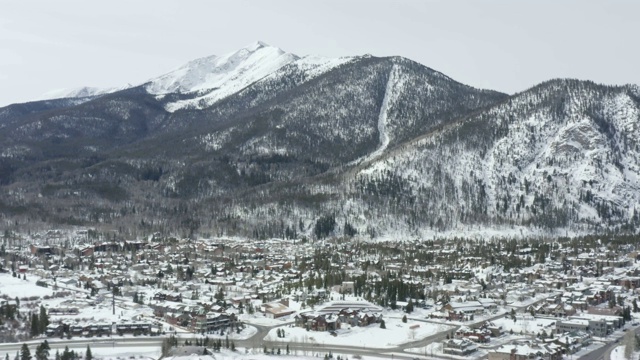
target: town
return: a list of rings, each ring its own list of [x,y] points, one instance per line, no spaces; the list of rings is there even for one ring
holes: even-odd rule
[[[179,354],[182,348],[199,347],[198,353],[230,351],[252,354],[361,357],[395,353],[398,358],[557,359],[612,352],[611,343],[624,342],[627,351],[636,351],[639,308],[640,265],[636,237],[614,236],[517,240],[477,240],[473,239],[373,241],[337,238],[324,239],[304,238],[253,240],[230,238],[202,239],[180,239],[156,233],[144,239],[126,239],[89,229],[69,231],[53,230],[37,234],[23,235],[5,231],[0,250],[0,337],[0,355],[12,356],[23,343],[35,346],[45,341],[52,346],[83,338],[96,354],[95,341],[109,339],[114,349],[117,339],[145,339],[159,350],[157,357]]]

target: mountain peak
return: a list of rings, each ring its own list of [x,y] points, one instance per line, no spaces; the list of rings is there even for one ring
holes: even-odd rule
[[[262,42],[258,41],[236,51],[220,56],[210,56],[194,60],[171,72],[149,81],[145,87],[149,93],[158,95],[176,92],[186,93],[199,92],[202,96],[187,102],[181,102],[169,105],[167,109],[173,111],[183,107],[202,106],[209,106],[219,100],[257,81],[278,69],[298,59],[296,55],[285,52],[278,48],[270,46]]]
[[[37,100],[44,100],[66,98],[89,98],[107,94],[117,91],[126,89],[132,87],[131,83],[120,87],[103,88],[84,86],[73,88],[65,88],[52,90],[47,92],[40,96]]]
[[[271,47],[271,46],[261,41],[256,41],[244,47],[244,49],[251,51],[255,51],[261,48],[267,47]]]

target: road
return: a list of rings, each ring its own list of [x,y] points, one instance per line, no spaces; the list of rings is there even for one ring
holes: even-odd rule
[[[580,360],[609,360],[612,350],[617,347],[621,345],[624,337],[624,335],[621,337],[619,337],[614,341],[583,356],[577,359]],[[640,326],[636,326],[629,329],[628,331],[633,330],[637,336],[640,334]]]
[[[86,338],[66,340],[56,339],[47,339],[51,348],[50,354],[54,354],[56,350],[62,351],[65,347],[74,348],[86,348],[88,344],[92,349],[97,348],[111,348],[123,346],[134,347],[132,346],[147,347],[155,346],[160,347],[163,339],[162,337],[115,337],[113,338],[98,338],[86,339]],[[4,343],[0,345],[0,352],[13,353],[21,349],[23,343]],[[30,348],[31,353],[34,354],[36,346],[40,344],[44,339],[43,340],[31,341],[27,342]]]
[[[329,352],[365,356],[374,356],[379,358],[402,359],[425,358],[419,356],[403,353],[405,348],[425,346],[432,342],[444,339],[451,329],[393,348],[382,348],[325,344],[317,343],[300,343],[263,340],[272,329],[283,325],[271,326],[252,325],[258,330],[251,338],[244,340],[234,340],[236,346],[257,349],[261,349],[266,346],[268,350],[280,348],[283,354],[288,343],[291,353],[302,355],[313,356],[317,354],[321,356]],[[70,348],[83,349],[88,345],[93,349],[123,347],[161,347],[163,337],[141,337],[89,338],[67,339],[48,339],[53,354],[57,350],[63,351],[66,346]],[[0,345],[0,353],[8,353],[12,355],[22,347],[22,343],[6,343]],[[44,340],[27,342],[33,355],[37,345]],[[181,338],[190,338],[190,336],[181,336]]]
[[[268,350],[279,348],[283,354],[288,343],[290,352],[297,355],[320,356],[330,352],[334,353],[367,356],[374,356],[379,358],[400,359],[411,359],[415,358],[426,359],[434,359],[404,352],[406,349],[424,347],[432,343],[444,340],[449,333],[456,330],[460,326],[424,319],[410,318],[414,321],[450,325],[450,328],[432,335],[391,348],[380,348],[361,346],[352,346],[314,343],[284,342],[264,339],[273,328],[280,327],[289,323],[284,323],[273,326],[266,326],[249,324],[257,329],[256,333],[248,339],[242,340],[234,340],[236,346],[261,350],[265,345]],[[63,339],[50,339],[50,343],[53,353],[57,349],[63,350],[66,345],[72,348],[84,348],[89,344],[92,349],[100,348],[136,346],[145,347],[161,346],[163,337],[115,337],[109,338],[73,339],[69,340]],[[20,349],[23,343],[15,343],[11,344],[0,344],[0,352],[14,353]],[[475,326],[486,321],[490,321],[504,316],[504,314],[498,314],[489,318],[476,321],[476,322],[467,326]],[[584,360],[600,360],[597,354],[595,357],[583,357]],[[42,341],[30,342],[33,353],[37,344]],[[181,338],[191,338],[191,334],[177,334]]]

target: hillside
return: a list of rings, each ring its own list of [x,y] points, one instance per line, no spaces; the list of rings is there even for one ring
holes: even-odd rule
[[[99,95],[16,104],[0,109],[0,209],[5,226],[13,228],[64,225],[99,226],[138,236],[156,231],[206,235],[236,235],[252,237],[359,234],[369,237],[399,237],[496,231],[538,233],[636,232],[639,220],[636,208],[640,195],[638,147],[640,111],[640,91],[637,86],[611,87],[578,80],[551,80],[513,96],[466,86],[430,68],[401,57],[379,58],[370,55],[335,59],[294,55],[258,42],[231,54],[200,59],[143,84]],[[327,231],[318,232],[318,225],[334,223]]]

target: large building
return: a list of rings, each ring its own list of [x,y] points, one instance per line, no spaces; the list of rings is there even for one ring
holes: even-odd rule
[[[579,316],[572,316],[565,320],[559,320],[556,324],[556,333],[561,333],[577,331],[581,331],[586,332],[598,337],[605,337],[623,325],[622,317],[616,316],[599,315],[591,314],[583,314]]]

